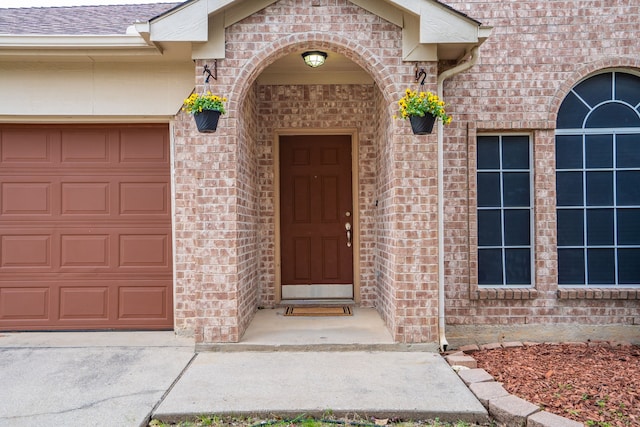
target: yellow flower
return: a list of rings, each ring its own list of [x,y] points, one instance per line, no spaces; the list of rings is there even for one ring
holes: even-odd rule
[[[452,119],[445,113],[445,102],[440,99],[437,95],[429,91],[414,91],[409,88],[404,91],[404,96],[398,102],[399,109],[398,114],[393,118],[399,117],[406,119],[412,116],[423,116],[426,114],[430,114],[442,120],[444,124],[449,124]]]

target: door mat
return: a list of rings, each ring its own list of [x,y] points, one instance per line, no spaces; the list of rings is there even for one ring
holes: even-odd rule
[[[354,315],[350,306],[287,306],[284,315],[287,316],[349,316]]]

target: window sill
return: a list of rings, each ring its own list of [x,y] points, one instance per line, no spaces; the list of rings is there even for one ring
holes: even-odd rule
[[[482,288],[471,293],[471,299],[482,300],[492,300],[496,299],[501,300],[528,300],[538,298],[538,292],[536,289],[518,288]]]
[[[640,289],[636,288],[609,289],[609,288],[602,289],[594,288],[566,288],[562,289],[559,289],[557,294],[559,299],[583,299],[606,300],[640,300]]]

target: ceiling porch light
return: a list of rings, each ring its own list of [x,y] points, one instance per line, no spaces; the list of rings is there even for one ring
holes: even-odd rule
[[[307,51],[302,54],[302,58],[307,65],[313,68],[319,67],[319,66],[323,65],[327,57],[327,53],[319,51]]]

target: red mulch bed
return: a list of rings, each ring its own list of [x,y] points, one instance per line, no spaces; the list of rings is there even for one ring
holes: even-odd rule
[[[588,426],[600,427],[625,426],[640,426],[640,346],[622,346],[612,347],[607,344],[544,344],[492,350],[483,350],[471,353],[478,363],[478,367],[487,370],[510,393],[539,406],[549,412],[584,423]]]

